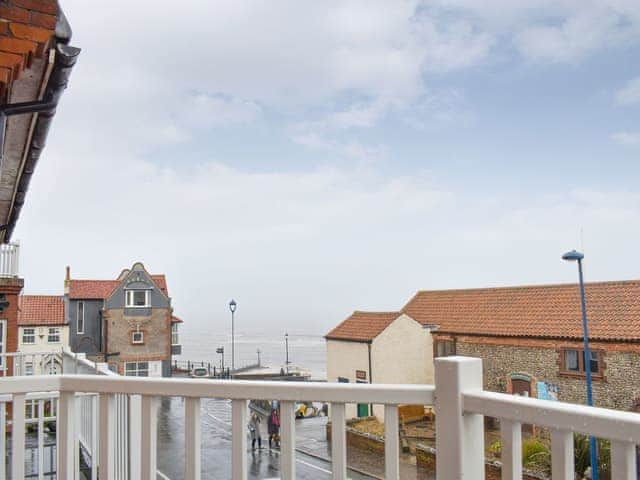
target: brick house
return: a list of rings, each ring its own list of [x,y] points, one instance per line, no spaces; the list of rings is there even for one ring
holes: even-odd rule
[[[108,363],[111,369],[123,375],[142,376],[171,376],[171,357],[180,353],[178,325],[183,321],[174,316],[165,276],[149,274],[142,263],[135,263],[131,269],[125,269],[115,280],[86,280],[72,279],[68,267],[65,282],[65,299],[66,321],[70,328],[69,345],[73,352],[86,353],[90,358]]]
[[[431,337],[428,330],[408,316],[400,312],[371,312],[355,311],[325,336],[327,348],[327,380],[331,382],[356,383],[405,383],[410,384],[433,383],[433,364],[431,356]],[[362,417],[373,415],[384,418],[384,408],[366,404],[347,404],[346,409],[347,417]]]
[[[593,376],[594,402],[597,406],[625,410],[638,410],[640,406],[640,281],[586,283],[586,296],[592,357],[586,366],[583,354],[581,312],[578,286],[574,284],[418,292],[401,311],[425,325],[433,326],[433,357],[453,354],[483,358],[485,389],[576,403],[585,403],[585,368],[591,368]]]

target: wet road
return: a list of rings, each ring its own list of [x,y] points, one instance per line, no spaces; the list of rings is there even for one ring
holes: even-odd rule
[[[225,400],[202,399],[202,478],[219,479],[231,478],[231,403]],[[163,398],[161,405],[158,426],[159,435],[158,440],[158,469],[171,480],[183,479],[184,459],[184,404],[181,398]],[[325,417],[297,422],[297,446],[313,454],[329,457],[327,443],[323,441]],[[265,448],[254,452],[249,452],[247,456],[249,479],[280,479],[279,451]],[[330,463],[298,451],[296,457],[296,479],[331,479],[331,470]],[[349,477],[355,480],[376,478],[349,471]]]

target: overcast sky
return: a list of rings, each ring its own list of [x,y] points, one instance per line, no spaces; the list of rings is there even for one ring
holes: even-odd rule
[[[26,293],[62,293],[65,265],[70,264],[74,278],[112,278],[135,261],[142,261],[152,273],[166,273],[176,313],[186,320],[185,330],[203,332],[228,329],[228,300],[237,299],[238,330],[245,332],[325,332],[355,309],[396,310],[417,290],[493,286],[575,281],[576,268],[559,260],[565,250],[584,246],[587,278],[593,280],[640,278],[640,259],[636,253],[640,228],[640,22],[639,0],[500,0],[364,1],[62,0],[74,32],[73,44],[84,49],[57,115],[14,236],[23,243],[22,262]]]

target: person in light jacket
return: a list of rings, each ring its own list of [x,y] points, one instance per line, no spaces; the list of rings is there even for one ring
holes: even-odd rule
[[[251,415],[249,425],[249,430],[251,435],[251,439],[252,451],[255,451],[256,440],[257,441],[259,450],[262,448],[261,441],[261,420],[259,415],[254,411]]]

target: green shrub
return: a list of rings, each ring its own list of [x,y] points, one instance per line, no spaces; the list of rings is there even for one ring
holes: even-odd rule
[[[522,459],[523,467],[535,470],[541,470],[546,472],[550,472],[551,462],[550,450],[546,443],[535,437],[524,439],[522,445]]]
[[[581,434],[574,434],[575,461],[575,471],[582,476],[588,467],[590,467],[590,448],[589,437]],[[601,480],[611,480],[611,448],[609,440],[599,439],[597,441],[599,474]]]

